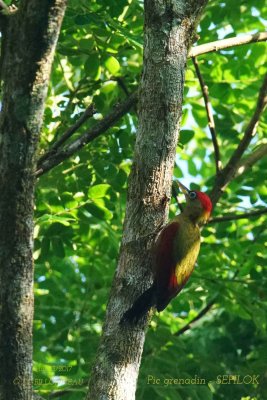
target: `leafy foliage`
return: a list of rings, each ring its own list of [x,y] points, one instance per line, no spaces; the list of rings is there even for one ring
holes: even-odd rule
[[[35,263],[36,267],[34,340],[35,346],[35,389],[44,395],[52,390],[68,389],[64,397],[69,400],[83,398],[88,376],[101,332],[109,290],[116,265],[125,209],[127,178],[129,174],[137,126],[137,117],[134,109],[106,132],[72,157],[39,179],[36,192]],[[184,290],[163,313],[154,317],[147,335],[137,394],[137,399],[161,398],[166,400],[191,399],[263,399],[267,389],[265,370],[267,361],[266,318],[266,293],[267,285],[265,245],[267,241],[266,216],[210,224],[203,231],[203,244],[195,272]],[[82,126],[72,139],[89,129],[138,86],[142,67],[142,32],[143,26],[142,3],[137,0],[91,2],[72,0],[67,11],[55,59],[45,115],[40,154],[44,153],[82,114],[92,101],[98,112]],[[259,43],[218,52],[199,57],[200,70],[209,89],[223,165],[236,147],[252,115],[263,76],[266,71],[266,44]],[[183,124],[174,174],[186,183],[193,182],[193,186],[211,190],[215,172],[213,148],[208,129],[206,112],[193,65],[189,59],[186,83]],[[241,1],[233,7],[232,0],[211,1],[199,26],[200,43],[264,30],[265,1]],[[263,184],[266,174],[267,162],[265,157],[231,183],[221,198],[214,212],[214,216],[245,211],[257,206],[266,206],[267,192]],[[261,120],[247,154],[266,141],[264,134],[267,124],[266,115]],[[211,300],[214,304],[208,313],[183,334],[174,334],[193,319]],[[227,379],[225,384],[221,383],[223,376],[240,376],[241,385]],[[243,382],[244,376],[258,376],[259,384]],[[170,208],[170,218],[178,211],[174,199]],[[174,379],[187,379],[189,383],[177,384]],[[193,381],[196,377],[206,382],[200,384]]]

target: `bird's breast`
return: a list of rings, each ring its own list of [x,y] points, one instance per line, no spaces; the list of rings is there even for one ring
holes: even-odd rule
[[[200,235],[199,228],[195,226],[192,223],[184,221],[186,222],[180,224],[181,227],[174,243],[173,254],[174,261],[175,265],[175,274],[177,281],[178,286],[183,286],[186,282],[190,276],[192,272],[199,253],[200,247]]]

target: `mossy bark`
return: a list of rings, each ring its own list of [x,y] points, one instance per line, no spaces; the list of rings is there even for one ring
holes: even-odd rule
[[[19,10],[10,15],[1,17],[2,37],[1,67],[2,89],[2,108],[0,118],[0,257],[0,400],[32,400],[32,332],[33,310],[33,263],[32,258],[34,194],[36,157],[53,55],[66,5],[66,0],[25,0],[21,0]]]

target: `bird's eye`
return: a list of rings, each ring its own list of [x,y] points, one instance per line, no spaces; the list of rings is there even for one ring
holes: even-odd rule
[[[189,193],[189,198],[192,200],[194,200],[197,196],[196,192],[192,191]]]

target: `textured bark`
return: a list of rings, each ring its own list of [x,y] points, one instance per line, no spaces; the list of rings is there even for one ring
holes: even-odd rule
[[[32,330],[33,308],[33,273],[32,250],[33,210],[36,158],[36,154],[42,121],[44,105],[53,55],[66,5],[66,0],[26,0],[20,2],[20,8],[15,14],[2,19],[3,34],[2,67],[3,92],[0,122],[0,274],[0,400],[32,399]]]
[[[146,325],[142,324],[134,327],[117,325],[122,315],[142,292],[150,286],[152,280],[151,267],[151,247],[157,233],[162,225],[166,222],[172,177],[181,113],[185,70],[188,51],[195,26],[206,1],[188,0],[145,0],[144,66],[139,95],[139,122],[134,159],[129,184],[126,215],[118,265],[111,292],[101,341],[95,365],[92,373],[89,392],[87,398],[93,400],[101,399],[134,400],[136,385],[145,336]]]

